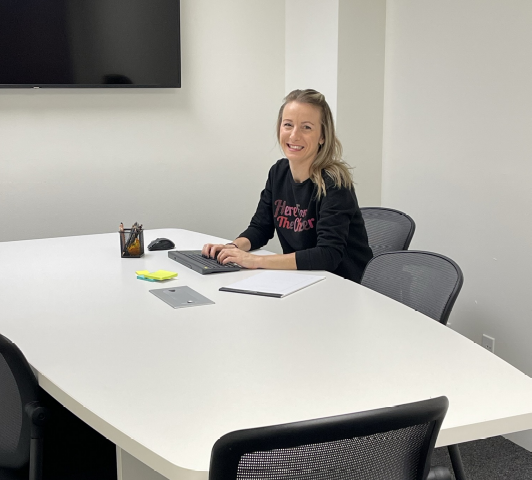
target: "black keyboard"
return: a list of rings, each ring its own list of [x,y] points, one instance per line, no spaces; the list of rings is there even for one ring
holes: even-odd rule
[[[168,251],[168,257],[176,261],[201,274],[205,274],[226,272],[237,271],[243,268],[232,262],[222,265],[215,259],[203,257],[200,250],[188,250],[186,251]]]
[[[188,258],[192,259],[195,261],[200,263],[205,266],[213,268],[231,268],[238,267],[238,265],[234,263],[230,262],[226,264],[221,264],[215,259],[208,257],[204,257],[203,255],[194,253],[186,253],[182,252],[182,254]]]

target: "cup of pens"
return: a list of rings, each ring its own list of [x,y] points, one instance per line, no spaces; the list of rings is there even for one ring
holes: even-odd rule
[[[124,228],[123,223],[120,224],[119,230],[121,254],[122,258],[138,258],[143,256],[144,252],[143,227],[136,222],[135,222],[131,228]]]

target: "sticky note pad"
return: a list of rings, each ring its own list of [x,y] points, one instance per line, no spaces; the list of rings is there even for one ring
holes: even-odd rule
[[[137,275],[137,279],[142,280],[148,281],[151,282],[157,282],[157,280],[145,277],[144,275]]]
[[[149,272],[148,270],[142,270],[134,272],[138,275],[142,275],[142,276],[150,273]]]
[[[176,272],[174,272],[163,270],[159,270],[151,273],[147,273],[143,274],[144,277],[160,281],[169,279],[174,278],[178,275]]]

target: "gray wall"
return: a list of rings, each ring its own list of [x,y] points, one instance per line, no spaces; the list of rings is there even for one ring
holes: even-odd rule
[[[386,0],[340,0],[339,10],[338,53],[338,72],[337,87],[338,91],[337,130],[344,148],[344,159],[354,168],[353,173],[358,200],[361,206],[379,206],[381,202],[381,171],[383,120],[385,38]]]
[[[451,257],[463,268],[465,279],[464,286],[450,319],[453,328],[479,344],[483,333],[495,337],[495,353],[527,374],[532,375],[530,344],[532,337],[532,310],[530,300],[530,270],[532,266],[532,223],[530,219],[531,191],[532,125],[532,3],[528,0],[482,0],[434,2],[419,0],[388,1],[386,51],[383,175],[383,205],[396,207],[410,214],[418,225],[410,248],[436,251]],[[532,442],[522,441],[530,448]]]

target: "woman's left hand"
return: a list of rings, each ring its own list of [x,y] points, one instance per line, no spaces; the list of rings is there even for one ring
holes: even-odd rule
[[[218,253],[217,259],[219,263],[225,264],[229,262],[233,262],[245,268],[250,269],[256,269],[261,267],[261,256],[255,255],[244,251],[237,248],[225,248]]]

